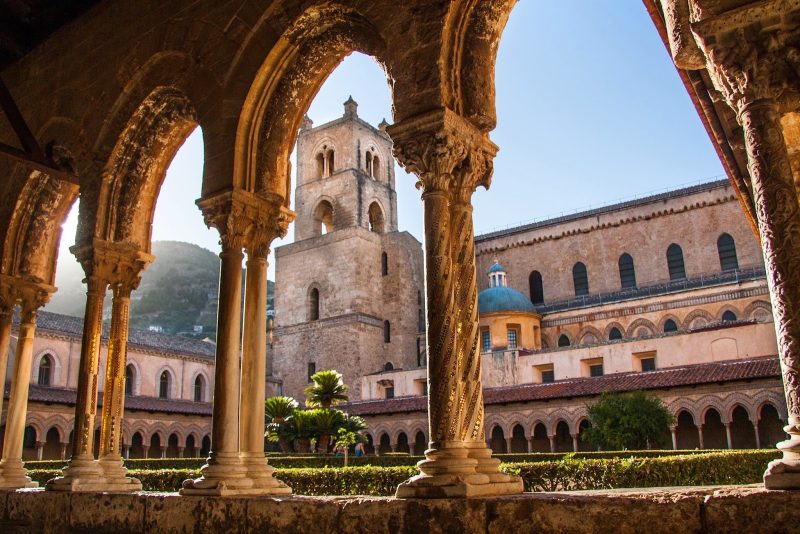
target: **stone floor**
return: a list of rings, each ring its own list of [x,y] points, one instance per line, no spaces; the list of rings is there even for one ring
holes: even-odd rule
[[[70,494],[28,490],[0,493],[0,533],[30,532],[207,533],[213,532],[348,533],[447,533],[619,533],[800,533],[800,492],[765,491],[762,485],[739,486],[547,493],[530,493],[513,497],[479,498],[467,500],[423,500],[363,497],[294,497],[290,498],[234,497],[215,498],[183,497],[171,493],[143,492],[132,494]]]

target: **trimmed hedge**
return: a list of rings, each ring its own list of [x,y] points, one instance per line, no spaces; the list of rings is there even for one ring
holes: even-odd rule
[[[746,484],[760,482],[767,463],[781,455],[777,450],[763,451],[732,451],[650,458],[638,457],[603,459],[564,458],[556,461],[513,463],[503,464],[501,470],[522,476],[526,491],[548,491],[606,489],[634,487],[687,486],[701,485]],[[393,495],[397,485],[418,473],[416,466],[358,466],[343,468],[300,468],[276,469],[276,476],[292,487],[295,494],[306,495],[361,495],[384,496]],[[131,470],[130,474],[142,481],[145,490],[164,491],[177,491],[184,479],[199,477],[199,469],[150,469],[146,470]],[[28,476],[42,484],[61,472],[54,469],[31,469]]]
[[[677,450],[611,451],[598,452],[501,454],[493,455],[504,463],[524,463],[550,461],[557,461],[568,458],[579,459],[630,458],[660,457],[705,454],[713,452],[727,452],[722,450],[698,450]],[[268,462],[275,468],[311,468],[344,467],[344,457],[312,455],[285,455],[267,454]],[[161,458],[157,459],[133,459],[124,461],[129,469],[159,470],[164,469],[199,469],[206,463],[206,458]],[[410,456],[406,454],[388,454],[379,456],[371,455],[359,457],[349,456],[349,466],[414,466],[425,456]],[[25,462],[29,469],[60,469],[65,465],[65,461],[57,460]],[[766,449],[765,451],[775,451],[775,449]]]

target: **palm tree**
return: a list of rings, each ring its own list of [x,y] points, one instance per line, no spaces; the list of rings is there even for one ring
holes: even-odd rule
[[[331,436],[336,435],[341,427],[342,429],[346,421],[346,416],[342,411],[328,408],[319,408],[308,411],[311,415],[313,431],[317,438],[317,452],[325,455],[328,451]]]
[[[341,374],[334,370],[323,370],[312,375],[311,380],[315,383],[308,387],[304,392],[307,396],[306,404],[309,406],[317,406],[323,408],[330,408],[332,405],[348,401],[350,397],[347,395],[348,387],[343,382]]]
[[[310,452],[310,444],[311,438],[315,436],[314,421],[313,415],[311,410],[302,410],[298,409],[294,413],[289,422],[287,429],[287,437],[292,441],[297,440],[298,453],[306,453]]]
[[[267,438],[271,441],[278,441],[283,453],[292,452],[292,445],[287,426],[299,406],[298,402],[294,399],[290,397],[280,396],[276,396],[265,399],[265,413],[267,421]]]

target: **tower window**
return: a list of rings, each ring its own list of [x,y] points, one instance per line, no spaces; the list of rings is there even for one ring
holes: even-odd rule
[[[514,328],[507,328],[507,335],[508,349],[517,349],[517,330]]]
[[[38,379],[37,384],[43,386],[50,386],[51,384],[52,361],[50,355],[46,353],[41,359],[39,365]]]
[[[381,270],[382,276],[387,276],[388,274],[388,256],[386,252],[383,252],[381,256]]]
[[[312,288],[309,292],[308,317],[308,321],[314,321],[319,320],[320,316],[320,299],[319,290],[316,288]]]
[[[576,296],[583,296],[589,294],[588,276],[586,266],[581,262],[577,262],[573,267],[572,271],[574,288]]]
[[[387,319],[384,323],[383,331],[384,335],[384,343],[389,343],[391,340],[391,330],[390,323]]]
[[[543,282],[541,272],[534,270],[529,274],[529,281],[530,299],[533,304],[540,304],[544,302],[543,289]]]
[[[202,375],[198,375],[195,380],[194,385],[194,402],[202,402],[204,395],[204,380]]]
[[[628,253],[623,253],[619,258],[618,263],[621,286],[622,289],[636,288],[636,284],[635,271],[633,259]]]
[[[377,202],[373,202],[370,206],[368,211],[369,227],[370,232],[383,233],[385,230],[385,223],[383,211]]]
[[[738,262],[735,245],[733,237],[726,233],[719,236],[717,242],[718,252],[721,269],[723,271],[735,270],[738,269]]]
[[[674,243],[667,248],[667,260],[670,280],[678,280],[686,278],[683,254],[680,246]]]
[[[335,171],[335,159],[334,150],[330,149],[327,153],[327,171],[326,175],[328,176],[332,175]]]
[[[316,163],[316,177],[321,178],[325,176],[325,157],[322,153],[318,153],[315,159]]]
[[[333,220],[334,210],[330,202],[326,200],[321,200],[314,211],[314,235],[324,235],[334,230]]]
[[[309,383],[313,381],[312,378],[313,375],[316,374],[316,366],[315,362],[309,362],[307,365],[307,380]]]

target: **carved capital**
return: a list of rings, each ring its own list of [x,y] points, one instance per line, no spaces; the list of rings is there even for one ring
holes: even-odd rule
[[[30,279],[0,274],[0,314],[11,312],[15,304],[19,304],[21,308],[21,316],[22,322],[34,322],[37,310],[49,301],[56,288],[48,284],[43,283],[37,279]]]
[[[461,197],[469,197],[478,186],[489,187],[493,170],[492,161],[498,147],[489,140],[488,134],[482,131],[470,122],[447,109],[442,109],[411,118],[388,128],[388,132],[392,138],[394,155],[404,168],[418,177],[417,187],[425,192],[438,191],[452,192]]]
[[[141,251],[135,244],[112,242],[95,238],[91,244],[82,245],[71,247],[70,250],[75,256],[83,268],[88,279],[94,279],[105,285],[111,286],[118,293],[128,295],[139,286],[144,269],[156,258],[151,255]]]
[[[285,237],[288,231],[288,226],[295,218],[295,213],[284,206],[282,197],[272,194],[261,194],[256,197],[256,201],[261,205],[255,218],[251,221],[245,242],[245,247],[249,256],[257,258],[266,258],[269,253],[269,249],[273,240],[279,237]]]
[[[800,27],[797,22],[800,11],[800,4],[797,0],[760,2],[753,6],[724,13],[693,24],[692,29],[706,56],[708,72],[715,86],[730,107],[739,114],[745,106],[761,100],[771,100],[779,103],[788,98],[796,97],[800,80]]]

